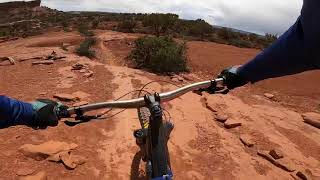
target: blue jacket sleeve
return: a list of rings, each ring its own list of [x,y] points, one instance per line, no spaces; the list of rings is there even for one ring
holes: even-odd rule
[[[9,98],[5,96],[0,96],[0,128],[4,128],[9,126],[20,125],[28,125],[32,123],[34,115],[34,112],[31,104],[19,101]]]
[[[320,52],[316,52],[320,50],[320,0],[304,0],[304,4],[301,13],[301,15],[293,26],[286,32],[274,43],[270,47],[266,49],[252,60],[241,67],[238,71],[239,75],[243,77],[250,82],[254,83],[261,80],[299,73],[308,70],[320,69]]]

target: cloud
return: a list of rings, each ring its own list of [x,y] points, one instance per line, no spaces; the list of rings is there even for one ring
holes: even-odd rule
[[[293,24],[299,15],[303,0],[222,0],[141,0],[118,0],[114,1],[108,0],[42,0],[42,5],[61,10],[68,11],[77,11],[81,10],[86,11],[98,11],[121,12],[138,12],[147,13],[156,12],[167,13],[169,12],[178,14],[181,18],[190,19],[195,19],[200,18],[204,19],[210,23],[216,25],[225,26],[258,33],[262,34],[266,33],[281,34]]]

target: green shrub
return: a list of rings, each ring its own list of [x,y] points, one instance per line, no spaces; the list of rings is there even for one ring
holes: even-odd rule
[[[200,36],[202,38],[206,35],[207,35],[213,32],[213,27],[205,21],[201,19],[196,19],[198,20],[194,21],[190,24],[189,31],[189,35],[196,36]]]
[[[242,48],[252,48],[254,47],[253,43],[248,40],[244,40],[239,38],[235,39],[232,39],[229,41],[231,45],[236,46]]]
[[[87,24],[85,23],[81,23],[78,27],[78,32],[84,35],[85,36],[94,36],[94,33],[91,31],[89,31],[89,28]]]
[[[131,52],[130,57],[135,64],[137,68],[146,68],[154,72],[160,73],[171,72],[178,72],[187,71],[186,59],[185,52],[185,44],[180,44],[175,42],[172,38],[168,37],[150,37],[146,36],[138,39],[135,42],[136,49]]]
[[[0,37],[7,36],[9,34],[5,31],[0,31]]]
[[[136,27],[137,23],[135,20],[131,19],[132,20],[123,20],[123,21],[119,23],[118,28],[119,31],[123,32],[127,32],[132,33],[134,32],[134,28]]]
[[[179,16],[175,14],[169,14],[171,13],[166,14],[152,13],[153,14],[146,15],[143,20],[143,25],[146,27],[152,27],[154,32],[152,32],[158,36],[160,36],[161,33],[166,33],[171,29],[172,29],[179,18]]]
[[[96,39],[91,37],[89,37],[85,39],[76,50],[76,53],[80,56],[85,56],[89,58],[95,57],[95,51],[91,50],[90,47],[92,46],[96,43]]]

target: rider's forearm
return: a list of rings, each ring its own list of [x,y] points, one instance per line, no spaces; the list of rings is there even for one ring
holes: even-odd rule
[[[318,51],[320,50],[320,10],[320,1],[316,0],[305,0],[301,15],[295,24],[272,45],[261,53],[251,61],[241,67],[238,71],[239,74],[247,80],[251,82],[256,82],[261,80],[294,74],[309,70],[320,69],[320,55]]]
[[[9,126],[18,125],[28,125],[32,123],[34,115],[34,112],[31,104],[19,101],[9,98],[5,96],[0,96],[0,128],[4,128]]]

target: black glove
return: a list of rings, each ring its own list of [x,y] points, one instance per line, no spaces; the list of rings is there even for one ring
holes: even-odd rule
[[[45,99],[39,99],[34,102],[31,103],[35,112],[35,116],[32,124],[31,125],[32,127],[37,128],[41,128],[41,129],[45,128],[49,126],[57,126],[58,124],[59,118],[58,114],[62,109],[66,109],[69,107],[62,105],[63,104],[51,100]]]
[[[237,73],[238,70],[240,66],[235,66],[228,68],[222,71],[218,77],[224,79],[224,82],[228,89],[234,89],[234,88],[242,86],[248,83],[248,81],[247,81]]]

